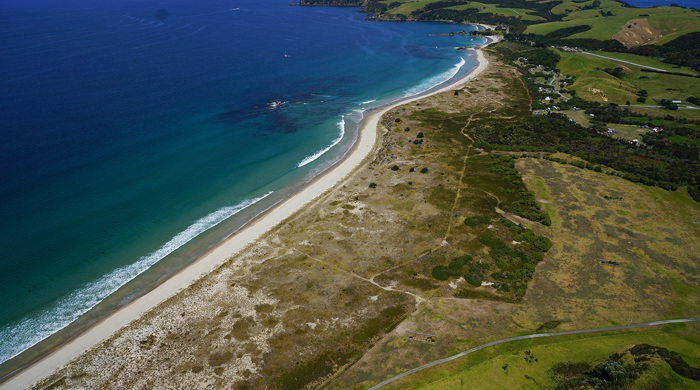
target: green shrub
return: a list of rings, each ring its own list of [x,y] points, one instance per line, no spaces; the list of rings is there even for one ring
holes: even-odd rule
[[[469,217],[464,220],[465,225],[472,227],[476,226],[480,224],[488,224],[492,223],[490,217],[483,215],[479,216],[477,216]]]
[[[550,239],[544,236],[535,236],[535,238],[530,242],[531,246],[539,251],[543,252],[547,252],[551,247],[552,243]]]
[[[421,132],[420,131],[417,135],[417,138],[423,138],[424,136],[425,135]]]
[[[426,173],[428,172],[428,168],[426,167],[425,167],[421,169],[420,172],[421,173]]]
[[[484,276],[478,273],[472,272],[473,273],[468,273],[464,275],[465,280],[471,285],[477,287],[481,286],[482,281]]]
[[[370,183],[369,184],[369,188],[376,188],[377,186],[377,184],[373,182],[372,182]]]
[[[399,166],[397,165],[393,165],[391,168],[391,170],[395,171],[399,170]]]
[[[473,258],[469,255],[465,255],[467,254],[461,256],[453,258],[448,266],[451,270],[459,271],[463,266],[468,264],[472,259]]]
[[[452,274],[451,270],[447,267],[443,265],[438,265],[432,269],[432,276],[436,279],[441,281],[445,281],[449,279],[452,275]]]

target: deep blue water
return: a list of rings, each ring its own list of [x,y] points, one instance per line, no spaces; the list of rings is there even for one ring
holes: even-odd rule
[[[288,0],[4,0],[0,5],[0,261],[0,363],[70,323],[122,285],[164,259],[178,265],[213,243],[333,162],[352,144],[364,108],[421,91],[475,65],[472,55],[454,48],[483,41],[466,37],[436,37],[429,34],[462,30],[469,27],[427,23],[367,22],[357,9],[287,7]],[[275,109],[266,108],[274,100],[289,102]]]
[[[666,6],[670,6],[672,4],[676,4],[680,6],[692,8],[700,9],[700,0],[623,0],[629,4],[638,7]]]

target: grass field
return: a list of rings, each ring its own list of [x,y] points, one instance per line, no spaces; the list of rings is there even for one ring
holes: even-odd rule
[[[650,67],[665,70],[671,72],[688,73],[686,74],[697,75],[697,72],[691,68],[678,66],[666,63],[654,58],[627,53],[622,53],[598,51],[594,53],[596,54],[607,57]]]
[[[688,339],[683,336],[657,328],[655,329],[636,332],[612,333],[582,337],[567,336],[541,340],[534,342],[519,342],[497,348],[475,359],[466,359],[445,375],[437,370],[416,373],[413,377],[386,388],[419,389],[460,389],[477,385],[481,389],[504,389],[552,388],[558,385],[551,370],[555,363],[566,362],[585,362],[593,366],[606,360],[611,354],[620,352],[634,345],[647,344],[664,347],[678,353],[692,366],[699,367],[698,339]],[[661,377],[666,384],[666,389],[688,389],[697,386],[696,382],[675,374],[666,363],[659,365],[662,371],[649,373],[647,378],[640,378],[640,384],[649,384],[653,377]],[[537,357],[537,362],[524,359],[529,356]]]
[[[530,14],[532,11],[528,9],[516,8],[506,8],[500,7],[496,4],[488,4],[473,1],[460,5],[446,8],[451,9],[459,10],[470,9],[479,9],[480,13],[490,13],[512,17],[519,17],[525,20],[539,21],[545,19],[539,16]],[[392,14],[401,14],[408,15],[412,12],[423,7],[428,4],[433,3],[438,0],[399,0],[400,6],[388,10],[387,13]],[[388,5],[396,1],[386,0],[381,2]]]
[[[464,9],[479,9],[480,13],[489,13],[512,17],[519,17],[523,20],[541,21],[542,20],[546,20],[540,16],[529,14],[533,11],[527,9],[519,8],[509,8],[501,7],[496,4],[486,4],[478,2],[469,2],[468,4],[451,7],[447,9],[463,10]]]
[[[574,119],[578,123],[585,127],[589,127],[590,125],[590,116],[583,111],[583,110],[576,111],[564,110],[566,111],[561,111],[560,113],[570,118]]]
[[[628,100],[633,104],[640,104],[655,105],[654,99],[684,100],[690,96],[700,96],[700,83],[696,79],[680,76],[642,71],[642,67],[582,53],[558,51],[561,59],[557,66],[563,74],[577,77],[575,83],[568,88],[576,91],[577,95],[587,100],[605,103],[615,103],[623,106]],[[599,53],[605,56],[613,56],[644,65],[686,73],[695,74],[691,70],[682,68],[678,69],[650,58],[631,55],[620,56],[604,52]],[[605,72],[606,67],[612,69],[618,67],[623,68],[624,75],[619,79]],[[638,90],[646,90],[649,94],[646,103],[636,103]]]
[[[437,0],[418,0],[414,1],[410,0],[399,0],[398,2],[403,3],[398,7],[387,10],[389,14],[399,14],[410,15],[410,13],[425,6],[426,5],[434,2]],[[382,1],[382,3],[389,4],[395,1]]]
[[[635,139],[642,140],[642,135],[650,130],[644,129],[634,125],[626,125],[610,123],[606,125],[608,128],[612,128],[619,132],[619,133],[613,135],[614,138],[618,138],[626,140],[631,141]]]
[[[671,115],[677,118],[682,118],[692,120],[700,120],[700,110],[694,109],[681,109],[674,111],[670,111],[666,109],[660,108],[653,108],[635,107],[633,106],[629,108],[634,112],[658,117],[661,116]]]
[[[700,12],[676,7],[655,7],[653,13],[643,8],[623,8],[619,4],[609,0],[603,0],[600,9],[578,10],[578,4],[569,2],[559,5],[554,9],[560,12],[567,9],[572,11],[562,21],[537,24],[528,26],[526,33],[545,34],[563,28],[581,25],[588,25],[592,27],[590,30],[573,35],[567,38],[590,38],[602,40],[612,39],[613,35],[622,30],[626,22],[633,19],[648,19],[650,25],[657,29],[665,36],[672,35],[676,37],[689,32],[700,31]],[[601,17],[600,10],[607,12],[612,12],[614,16]],[[668,41],[662,37],[659,43]]]

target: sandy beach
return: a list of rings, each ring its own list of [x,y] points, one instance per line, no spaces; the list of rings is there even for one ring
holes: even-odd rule
[[[415,101],[427,96],[458,88],[485,70],[489,64],[481,50],[475,50],[478,66],[466,75],[434,91],[430,91],[369,111],[361,124],[357,142],[339,162],[312,180],[307,186],[258,216],[229,237],[219,245],[148,293],[130,303],[104,319],[85,332],[1,384],[0,389],[18,389],[30,386],[97,344],[159,304],[209,273],[231,258],[269,231],[333,187],[361,165],[377,146],[377,137],[381,117],[387,112],[401,105]],[[499,39],[490,38],[489,44]]]

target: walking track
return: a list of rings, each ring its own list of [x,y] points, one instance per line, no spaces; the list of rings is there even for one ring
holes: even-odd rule
[[[512,341],[544,337],[558,336],[597,332],[606,331],[611,331],[666,324],[692,322],[700,321],[700,318],[691,318],[687,319],[679,319],[650,322],[620,326],[591,329],[576,330],[547,333],[542,333],[519,336],[493,341],[470,349],[449,357],[431,362],[390,378],[368,389],[371,390],[376,389],[407,376],[415,372],[447,362],[461,357],[476,351],[495,345]]]

